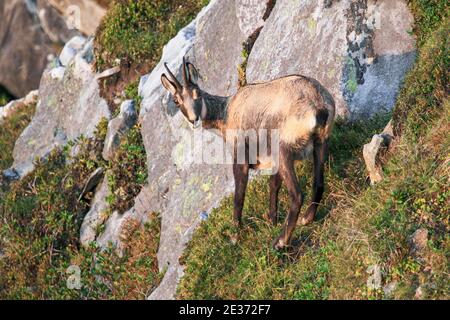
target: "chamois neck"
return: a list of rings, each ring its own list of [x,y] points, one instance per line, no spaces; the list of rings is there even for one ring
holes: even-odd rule
[[[227,116],[227,110],[228,104],[230,97],[227,97],[212,95],[202,90],[202,97],[204,105],[206,108],[206,117],[202,121],[203,127],[207,129],[216,129],[223,130],[224,126]]]

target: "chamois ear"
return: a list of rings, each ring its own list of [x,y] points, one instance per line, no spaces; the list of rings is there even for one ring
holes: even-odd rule
[[[177,89],[176,84],[169,80],[165,74],[162,74],[161,77],[161,81],[166,90],[167,90],[173,95],[175,95],[177,91]]]
[[[199,74],[197,70],[193,64],[189,62],[186,63],[187,70],[188,68],[189,79],[191,83],[196,84],[197,84],[199,78]]]

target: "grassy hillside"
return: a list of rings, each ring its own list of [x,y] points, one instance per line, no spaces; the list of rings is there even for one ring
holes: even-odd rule
[[[156,254],[159,243],[160,219],[155,213],[149,213],[149,222],[143,226],[129,220],[121,238],[126,249],[120,257],[112,248],[102,252],[97,247],[84,248],[79,245],[79,233],[82,220],[89,208],[92,193],[78,201],[79,195],[91,172],[100,166],[111,171],[109,182],[110,194],[107,199],[112,208],[104,214],[109,214],[114,210],[124,212],[134,205],[134,199],[147,180],[146,156],[139,125],[134,126],[123,138],[114,160],[105,162],[101,157],[107,122],[103,120],[98,126],[96,136],[91,139],[82,138],[71,143],[62,150],[55,150],[46,161],[38,162],[34,171],[22,180],[11,184],[9,189],[0,199],[0,289],[0,299],[144,299],[159,282],[161,278],[157,265]],[[163,44],[175,35],[177,31],[192,19],[206,1],[143,1],[115,0],[97,33],[95,51],[97,68],[105,68],[116,64],[116,59],[120,59],[128,72],[134,74],[120,79],[124,92],[120,99],[134,99],[138,106],[140,99],[137,94],[138,67],[143,64],[148,70],[159,60]],[[12,149],[18,136],[26,126],[30,118],[18,112],[6,126],[0,128],[0,146],[2,150],[0,169],[10,166]],[[79,266],[81,273],[81,289],[71,289],[66,285],[71,272],[69,266]],[[70,151],[75,142],[82,147],[76,158],[70,157]],[[102,231],[104,224],[98,231]]]
[[[358,122],[338,122],[332,136],[330,157],[327,169],[327,192],[317,220],[311,226],[297,228],[292,248],[286,252],[276,252],[271,249],[271,241],[280,231],[280,226],[272,227],[261,218],[268,208],[268,185],[265,177],[250,183],[244,211],[244,225],[241,241],[235,245],[230,242],[232,199],[227,197],[202,225],[190,243],[182,262],[187,267],[178,292],[178,298],[261,298],[324,299],[347,298],[369,299],[388,298],[412,298],[420,291],[423,298],[449,298],[448,270],[449,246],[449,123],[448,80],[449,60],[447,35],[450,27],[445,0],[409,0],[416,19],[415,32],[419,47],[417,63],[406,79],[393,113]],[[159,245],[160,219],[152,212],[145,227],[130,221],[123,235],[124,253],[121,257],[111,248],[101,253],[95,246],[84,248],[79,245],[79,229],[83,216],[87,212],[92,194],[78,200],[80,192],[90,173],[99,166],[112,171],[110,187],[113,191],[108,199],[113,208],[123,212],[132,206],[134,197],[146,181],[146,159],[138,124],[125,136],[116,158],[108,163],[101,158],[102,145],[106,132],[106,121],[101,121],[94,139],[81,138],[76,142],[82,147],[75,159],[69,155],[73,144],[52,153],[46,161],[38,162],[35,171],[20,181],[13,183],[0,201],[0,299],[144,299],[162,278],[157,267],[156,253]],[[178,1],[116,0],[97,33],[96,44],[97,67],[102,69],[116,64],[118,58],[128,71],[116,79],[125,90],[122,98],[138,99],[136,78],[141,70],[152,68],[160,56],[163,44],[188,22],[207,1],[201,0]],[[383,128],[392,115],[398,136],[384,161],[384,181],[373,187],[369,187],[362,157],[362,145]],[[31,117],[30,113],[19,113],[5,126],[0,127],[0,169],[9,167],[14,142]],[[418,253],[410,250],[410,236],[418,229],[428,232],[426,247]],[[374,289],[367,285],[373,275],[369,272],[374,265],[381,269],[382,285],[391,284],[395,289],[389,294],[381,288]],[[311,185],[311,163],[300,163],[296,168],[304,190],[309,192]],[[71,265],[81,267],[81,289],[70,289],[67,285]],[[287,192],[283,189],[280,195],[280,210],[283,218],[289,206]],[[112,83],[105,82],[104,89]]]
[[[448,276],[450,192],[449,184],[450,110],[448,95],[449,46],[447,41],[450,28],[446,1],[419,1],[409,1],[417,22],[414,29],[419,47],[417,63],[408,75],[393,112],[395,130],[398,135],[384,163],[385,180],[371,188],[367,182],[362,155],[362,145],[368,142],[374,133],[381,130],[388,120],[387,115],[357,123],[338,123],[333,132],[327,172],[327,191],[317,219],[311,226],[297,228],[292,247],[286,252],[276,252],[271,249],[271,240],[281,232],[281,226],[272,227],[261,216],[268,211],[268,187],[267,178],[258,179],[250,183],[244,210],[244,228],[241,241],[235,245],[230,240],[232,225],[232,199],[227,197],[201,226],[190,243],[183,259],[186,271],[178,290],[178,298],[187,299],[376,299],[383,298],[406,299],[417,298],[446,299],[450,297]],[[418,253],[410,249],[412,235],[417,229],[426,230],[428,237],[424,248]],[[311,190],[311,164],[303,163],[296,167],[304,191]],[[282,189],[280,201],[280,212],[283,218],[289,206],[286,190]],[[381,270],[381,285],[372,285],[378,276],[373,270]]]

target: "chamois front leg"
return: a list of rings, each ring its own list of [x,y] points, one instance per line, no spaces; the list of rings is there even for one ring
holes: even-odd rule
[[[303,202],[303,197],[298,180],[295,173],[294,166],[294,160],[292,154],[288,149],[280,150],[280,167],[279,171],[282,179],[288,190],[291,202],[291,206],[284,225],[281,235],[274,241],[273,246],[276,250],[282,249],[290,244],[290,240],[298,220],[299,212]]]
[[[241,227],[242,214],[243,204],[244,206],[245,194],[248,180],[249,168],[249,164],[239,164],[235,163],[233,166],[233,171],[235,183],[234,206],[234,212],[233,216],[234,222],[237,227]]]
[[[278,194],[281,187],[282,182],[280,174],[277,172],[276,174],[272,175],[271,175],[269,184],[270,190],[270,197],[269,212],[267,216],[268,220],[273,224],[275,225],[277,222],[277,218],[278,212],[277,214],[278,206]]]
[[[314,142],[314,148],[313,152],[314,160],[314,176],[312,197],[312,201],[310,205],[304,215],[299,219],[299,224],[303,225],[307,225],[313,221],[317,211],[318,206],[322,198],[324,190],[324,167],[325,161],[328,155],[328,143],[326,140],[323,142],[318,140]]]

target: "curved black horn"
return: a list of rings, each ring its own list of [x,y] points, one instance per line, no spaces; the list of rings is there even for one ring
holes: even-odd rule
[[[175,84],[178,89],[181,89],[182,87],[178,80],[177,79],[168,67],[167,64],[168,63],[164,63],[164,65],[171,79]]]
[[[183,57],[182,70],[182,75],[183,83],[187,86],[189,85],[186,69],[186,64],[185,57]]]

